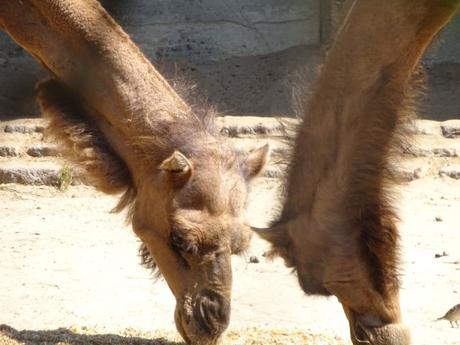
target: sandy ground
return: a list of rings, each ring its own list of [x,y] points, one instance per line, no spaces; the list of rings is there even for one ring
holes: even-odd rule
[[[103,195],[87,187],[72,187],[64,192],[48,187],[37,187],[14,185],[0,185],[0,323],[18,330],[52,330],[71,327],[88,327],[102,333],[119,333],[126,329],[135,329],[142,333],[160,330],[174,330],[173,315],[174,299],[164,281],[153,282],[149,272],[141,267],[137,255],[138,242],[124,221],[123,216],[108,213],[116,202],[115,198]],[[405,318],[413,330],[414,344],[429,344],[450,345],[459,344],[460,328],[451,328],[447,321],[433,322],[453,305],[460,302],[460,182],[449,178],[428,177],[410,183],[401,188],[400,208],[403,221],[401,226],[404,248],[402,303]],[[303,295],[297,285],[295,276],[278,260],[268,263],[262,255],[266,249],[265,243],[255,237],[251,248],[245,256],[234,258],[234,292],[231,331],[250,327],[294,330],[298,329],[313,334],[326,334],[348,339],[348,326],[336,298],[307,297]],[[272,179],[259,179],[251,195],[250,212],[253,223],[263,223],[276,201],[277,181]],[[256,264],[248,263],[250,255],[256,255],[261,261]],[[444,252],[449,255],[439,258],[434,256]]]

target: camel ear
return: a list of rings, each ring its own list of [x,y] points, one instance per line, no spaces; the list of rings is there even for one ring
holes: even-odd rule
[[[179,188],[183,186],[190,178],[192,174],[193,168],[192,163],[179,151],[175,150],[172,155],[167,158],[160,164],[159,169],[167,173],[169,178],[172,183],[174,187]]]
[[[287,233],[286,224],[277,224],[270,228],[264,228],[264,229],[252,227],[252,230],[257,233],[258,236],[267,241],[271,244],[271,250],[267,252],[267,258],[273,258],[279,256],[284,259],[286,266],[290,267],[294,267],[294,263],[292,250],[292,246],[290,238]]]
[[[262,170],[266,164],[268,160],[269,154],[269,145],[267,144],[262,147],[250,152],[245,158],[243,164],[243,168],[245,175],[249,180],[257,176]]]
[[[278,225],[271,228],[259,228],[251,227],[252,230],[261,238],[276,246],[282,246],[286,245],[287,239],[285,229]]]

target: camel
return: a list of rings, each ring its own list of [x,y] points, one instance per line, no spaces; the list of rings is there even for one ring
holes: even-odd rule
[[[353,344],[394,345],[410,345],[410,332],[402,322],[399,298],[399,275],[398,271],[399,241],[396,212],[392,202],[393,194],[391,187],[397,182],[391,163],[392,154],[401,148],[404,137],[404,125],[409,119],[409,112],[405,108],[411,97],[411,77],[421,57],[435,35],[449,20],[459,7],[460,0],[356,0],[344,22],[327,57],[315,92],[309,100],[304,99],[303,121],[297,135],[285,193],[285,199],[281,214],[269,229],[253,229],[263,238],[272,243],[272,254],[281,256],[289,266],[294,268],[301,288],[308,294],[335,295],[342,305],[348,320]]]
[[[211,345],[217,343],[229,324],[232,286],[231,255],[240,253],[247,248],[252,232],[245,218],[245,206],[251,180],[261,171],[267,159],[268,145],[248,153],[238,152],[214,130],[209,112],[198,112],[178,95],[96,0],[0,0],[0,27],[42,64],[54,77],[37,85],[37,98],[45,118],[49,119],[48,131],[61,142],[65,156],[83,168],[95,186],[105,193],[123,193],[115,211],[126,210],[134,232],[142,242],[140,251],[144,264],[161,272],[176,299],[175,319],[176,327],[187,343],[194,345]]]
[[[140,250],[146,265],[159,268],[177,299],[175,319],[179,332],[189,344],[215,344],[229,323],[231,284],[230,254],[244,250],[251,235],[244,219],[244,205],[250,180],[260,172],[267,158],[267,146],[245,156],[237,153],[223,140],[212,133],[212,128],[187,105],[144,57],[122,30],[94,0],[12,0],[0,3],[0,26],[47,68],[57,78],[39,84],[37,94],[44,115],[50,119],[50,132],[62,140],[67,155],[85,168],[97,187],[108,193],[124,192],[117,209],[128,208],[134,231],[144,243]],[[273,252],[282,256],[297,273],[300,285],[306,293],[337,296],[349,321],[353,344],[410,344],[410,332],[402,323],[399,300],[397,215],[393,209],[388,188],[394,183],[389,163],[390,155],[400,142],[400,125],[406,118],[403,107],[409,91],[410,77],[429,42],[456,10],[459,0],[356,0],[328,56],[316,92],[305,106],[305,117],[298,134],[281,217],[268,229],[253,229],[273,244]]]

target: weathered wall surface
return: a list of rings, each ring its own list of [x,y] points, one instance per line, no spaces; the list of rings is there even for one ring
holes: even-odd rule
[[[101,0],[103,4],[132,37],[150,59],[157,61],[163,73],[168,77],[185,74],[211,102],[216,104],[220,110],[233,113],[252,113],[268,115],[275,113],[293,114],[290,90],[300,71],[304,71],[309,81],[313,80],[322,57],[321,45],[328,42],[343,14],[340,9],[345,8],[349,0],[131,0]],[[41,67],[4,34],[0,33],[0,114],[0,118],[28,115],[36,112],[33,100],[33,85],[46,74]],[[435,76],[434,85],[441,87],[444,101],[453,87],[460,91],[459,81],[454,80],[460,72],[460,18],[460,14],[436,43],[426,60],[430,66],[444,66],[440,73],[436,67],[432,70]],[[460,105],[454,102],[447,112],[427,109],[426,112],[449,117]],[[450,86],[449,90],[442,89],[446,79]],[[435,98],[429,102],[435,104],[441,103]]]
[[[432,47],[425,60],[431,63],[446,63],[453,62],[460,63],[460,12],[453,21],[444,29],[443,34],[438,37],[433,44]]]
[[[320,43],[319,30],[319,1],[315,0],[147,0],[121,1],[107,0],[102,2],[109,11],[133,37],[147,55],[154,58],[178,58],[183,57],[198,63],[221,60],[237,56],[265,55],[299,45],[316,45]]]

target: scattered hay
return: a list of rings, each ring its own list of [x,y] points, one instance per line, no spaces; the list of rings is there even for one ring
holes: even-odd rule
[[[227,332],[223,344],[228,345],[258,345],[262,344],[267,345],[343,345],[345,344],[340,338],[332,336],[310,334],[300,331],[251,328],[252,329],[247,329]]]
[[[162,331],[145,333],[132,329],[128,329],[123,331],[118,334],[98,334],[93,330],[86,328],[72,328],[67,329],[63,328],[49,331],[18,331],[6,325],[0,325],[0,345],[95,345],[186,345],[177,333]],[[309,345],[343,345],[346,344],[337,337],[322,335],[312,335],[300,331],[284,330],[262,329],[250,328],[252,329],[236,330],[227,332],[222,344],[227,345]]]

